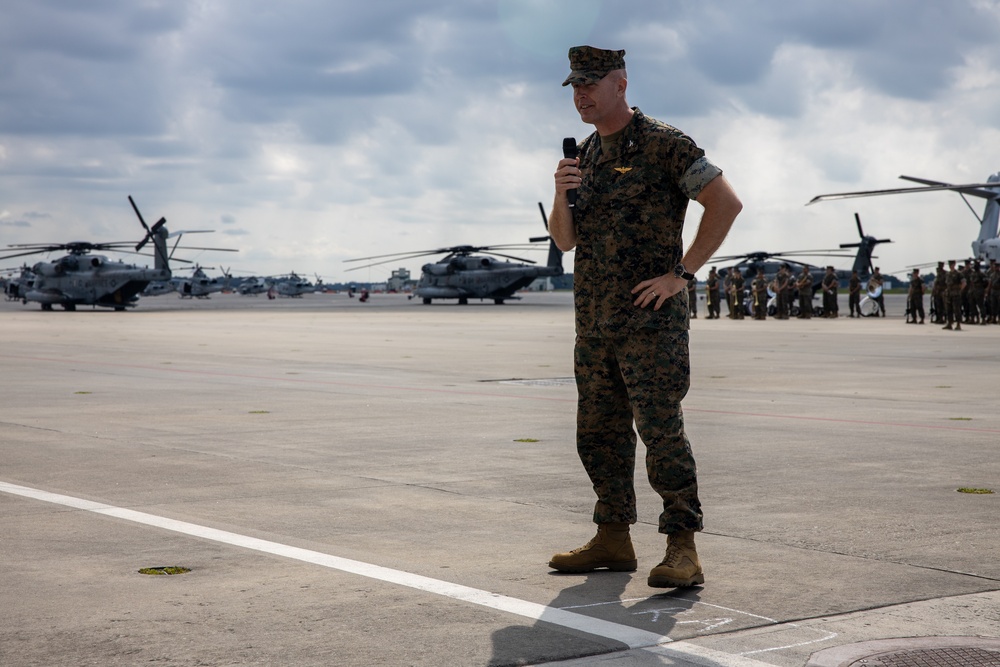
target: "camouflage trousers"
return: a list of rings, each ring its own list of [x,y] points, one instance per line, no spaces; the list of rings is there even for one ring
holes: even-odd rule
[[[690,374],[687,332],[644,329],[626,336],[612,338],[576,337],[575,370],[578,390],[577,449],[597,496],[593,518],[595,523],[622,522],[635,523],[637,519],[634,474],[637,440],[633,422],[646,448],[646,466],[649,483],[662,499],[663,509],[659,519],[659,532],[668,534],[683,530],[702,530],[703,518],[697,487],[696,464],[685,432],[681,403],[689,388]]]

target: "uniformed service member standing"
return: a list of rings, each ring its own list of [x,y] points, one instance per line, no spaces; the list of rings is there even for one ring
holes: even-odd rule
[[[768,296],[768,283],[763,269],[758,269],[757,275],[752,283],[753,299],[753,318],[756,320],[766,320]]]
[[[686,283],[719,247],[743,205],[717,166],[711,163],[694,141],[675,128],[646,116],[626,103],[625,53],[580,46],[569,50],[571,73],[563,85],[572,85],[574,104],[582,120],[597,129],[580,144],[579,157],[560,160],[554,176],[555,194],[549,231],[560,250],[576,249],[574,273],[576,320],[575,370],[578,391],[577,449],[597,496],[593,519],[598,524],[596,536],[581,548],[552,556],[549,566],[563,572],[588,572],[597,569],[632,571],[638,567],[628,530],[637,519],[633,484],[636,443],[633,420],[646,447],[646,467],[651,486],[663,498],[658,530],[668,536],[665,558],[649,573],[648,584],[658,588],[701,584],[705,580],[693,537],[703,526],[695,463],[685,431],[680,404],[690,385]],[[704,208],[699,228],[686,254],[682,250],[682,232],[689,199],[696,199]],[[571,210],[567,192],[576,189],[576,206]]]
[[[1000,324],[1000,264],[991,259],[989,277],[987,291],[987,296],[989,311],[989,317],[988,322],[992,324]]]
[[[790,297],[791,281],[790,269],[787,264],[783,264],[779,269],[776,279],[777,285],[777,292],[776,319],[788,319],[790,310],[790,305],[791,301]]]
[[[712,266],[706,284],[706,301],[708,313],[707,319],[719,319],[720,315],[720,302],[719,279],[716,267]]]
[[[860,304],[861,281],[857,271],[853,271],[848,284],[848,294],[850,317],[854,318],[857,312],[857,317],[861,317]]]
[[[906,323],[924,324],[925,314],[923,305],[924,287],[924,283],[919,274],[919,269],[914,268],[910,278],[907,298]]]
[[[799,297],[800,310],[798,318],[803,319],[811,319],[813,312],[813,307],[812,303],[814,286],[812,276],[807,266],[803,265],[797,284]]]
[[[884,282],[884,278],[880,272],[880,267],[875,267],[873,275],[869,279],[867,289],[870,299],[877,304],[877,308],[873,316],[878,317],[886,317],[886,313],[883,290]]]
[[[821,282],[823,291],[823,297],[824,317],[829,318],[835,318],[839,317],[838,293],[839,284],[839,280],[832,266],[827,266],[825,274]]]
[[[949,260],[949,269],[947,274],[945,295],[946,303],[947,325],[942,329],[951,330],[961,330],[962,311],[962,293],[966,285],[966,281],[963,274],[957,269],[955,260]]]
[[[943,261],[939,261],[937,267],[934,281],[932,287],[931,297],[932,301],[932,323],[939,324],[946,322],[946,304],[945,306],[947,275]]]
[[[739,267],[734,266],[729,273],[731,277],[731,290],[732,318],[736,320],[741,320],[745,319],[745,306],[744,302],[745,284],[745,279]]]

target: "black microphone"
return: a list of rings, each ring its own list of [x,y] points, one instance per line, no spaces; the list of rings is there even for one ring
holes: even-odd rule
[[[563,150],[564,158],[574,159],[578,157],[579,152],[576,139],[572,137],[568,137],[563,139]],[[576,202],[577,195],[577,191],[575,188],[566,191],[568,202],[570,207],[574,207]]]

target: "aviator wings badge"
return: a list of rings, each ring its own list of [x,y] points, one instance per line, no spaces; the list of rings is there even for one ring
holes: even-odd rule
[[[613,169],[621,174],[625,174],[632,170],[634,168],[630,167],[616,167]]]

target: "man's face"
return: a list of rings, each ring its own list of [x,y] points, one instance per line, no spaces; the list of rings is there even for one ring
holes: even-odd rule
[[[617,109],[620,88],[623,96],[625,83],[624,79],[612,72],[607,75],[597,82],[588,84],[578,83],[572,84],[574,95],[574,103],[584,123],[597,124],[609,117],[613,110]]]

